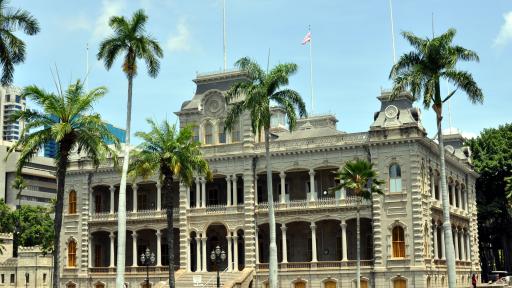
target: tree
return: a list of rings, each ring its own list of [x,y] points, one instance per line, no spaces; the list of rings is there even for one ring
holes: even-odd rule
[[[98,60],[103,60],[107,70],[110,70],[117,57],[124,53],[124,57],[122,68],[128,79],[128,87],[127,110],[125,145],[122,172],[119,193],[118,222],[118,238],[116,287],[120,288],[124,287],[125,258],[126,244],[126,180],[128,171],[130,139],[131,117],[132,95],[133,80],[137,73],[137,59],[143,59],[146,64],[149,76],[155,78],[158,74],[160,67],[160,58],[164,57],[162,49],[157,41],[145,33],[145,27],[148,18],[145,14],[143,10],[137,10],[129,21],[122,16],[114,16],[110,18],[109,26],[114,30],[114,34],[110,36],[100,43],[100,47],[97,56]]]
[[[18,253],[18,248],[20,244],[19,242],[21,230],[20,225],[21,218],[19,212],[20,214],[21,208],[21,194],[23,190],[27,188],[26,182],[24,180],[21,176],[22,175],[17,175],[17,176],[13,182],[12,187],[14,189],[18,190],[18,192],[16,196],[16,199],[18,199],[18,208],[16,209],[20,209],[16,218],[16,228],[14,232],[14,237],[13,241],[14,245],[14,256],[17,257]]]
[[[510,193],[507,187],[512,176],[512,135],[512,124],[505,124],[497,128],[485,129],[475,138],[465,141],[472,153],[472,163],[479,176],[476,181],[476,190],[478,214],[478,230],[480,254],[482,266],[482,277],[484,281],[488,281],[487,276],[491,270],[512,270],[512,244],[509,240],[512,236],[512,217]]]
[[[291,89],[283,89],[289,82],[288,78],[296,72],[298,68],[296,64],[291,63],[279,64],[273,68],[268,72],[264,72],[258,64],[249,58],[245,57],[238,60],[235,65],[247,74],[249,81],[243,81],[235,83],[228,91],[226,98],[227,102],[230,106],[225,122],[225,129],[229,131],[233,129],[244,112],[249,112],[251,119],[252,132],[260,137],[262,129],[264,131],[266,158],[268,203],[269,207],[269,232],[270,236],[269,259],[269,288],[277,288],[277,252],[274,208],[273,204],[272,177],[269,148],[270,132],[270,122],[271,114],[270,107],[274,104],[284,110],[287,115],[290,132],[296,127],[297,111],[300,117],[307,116],[305,104],[298,92]]]
[[[360,206],[363,200],[371,201],[373,194],[383,194],[382,190],[378,186],[384,183],[377,178],[377,172],[373,169],[373,164],[365,160],[354,160],[346,163],[343,168],[338,171],[335,177],[340,183],[331,190],[337,190],[344,189],[347,191],[351,192],[351,195],[355,196],[356,206],[356,228],[357,226],[356,237],[357,264],[356,271],[356,287],[360,288],[360,281],[361,277],[360,266]]]
[[[0,199],[0,233],[11,233],[14,231],[15,223],[14,219],[12,216],[12,212],[10,207],[5,203],[4,199]]]
[[[38,206],[22,205],[18,212],[20,219],[20,246],[28,247],[33,246],[41,246],[42,253],[51,253],[53,250],[54,226],[54,222],[49,212],[49,208]]]
[[[60,243],[59,239],[62,223],[63,202],[65,186],[65,179],[70,153],[75,150],[88,156],[94,166],[98,166],[102,160],[109,156],[116,160],[116,155],[114,150],[105,143],[109,142],[119,146],[119,141],[108,129],[99,114],[90,113],[93,104],[107,93],[107,89],[103,87],[96,88],[85,92],[82,81],[78,80],[64,91],[59,90],[57,94],[48,92],[36,86],[29,86],[24,89],[23,96],[33,101],[36,105],[41,107],[42,111],[31,110],[17,111],[10,118],[15,121],[21,120],[26,123],[20,138],[8,151],[8,156],[15,151],[20,151],[19,158],[17,162],[17,173],[19,174],[23,168],[46,142],[53,140],[59,145],[56,159],[57,197],[55,208],[55,218],[53,248],[53,288],[59,288],[60,250]]]
[[[2,27],[0,30],[0,60],[2,67],[2,73],[0,81],[1,85],[7,85],[12,83],[13,79],[15,65],[24,62],[26,55],[26,50],[25,43],[15,35],[16,30],[21,30],[28,35],[36,35],[40,30],[38,22],[30,13],[22,9],[14,9],[7,6],[9,2],[8,0],[0,0],[0,27]]]
[[[437,132],[441,172],[441,186],[443,210],[443,227],[445,238],[445,247],[448,272],[448,287],[454,288],[456,284],[455,261],[454,247],[450,220],[449,205],[447,189],[444,144],[442,132],[442,112],[443,104],[454,95],[458,88],[466,93],[471,103],[483,103],[483,94],[470,73],[456,68],[457,61],[479,61],[478,55],[474,52],[452,43],[456,33],[456,29],[451,29],[437,37],[423,39],[409,32],[401,33],[414,49],[414,50],[401,56],[397,63],[392,67],[389,78],[393,80],[394,84],[391,97],[396,97],[405,90],[410,90],[414,96],[419,99],[423,98],[423,104],[426,110],[432,107],[436,114]],[[446,80],[457,88],[443,98],[440,91],[440,80]]]
[[[142,138],[143,142],[138,146],[138,150],[133,152],[133,159],[130,165],[129,174],[134,177],[139,176],[147,178],[157,173],[163,181],[162,191],[166,196],[167,236],[169,268],[169,287],[175,288],[174,269],[174,250],[173,201],[175,197],[179,197],[179,191],[173,191],[172,185],[174,177],[178,177],[184,185],[190,186],[193,180],[194,173],[202,174],[206,174],[207,178],[211,178],[208,163],[203,159],[200,147],[200,143],[193,140],[193,132],[191,127],[186,127],[178,131],[175,125],[170,125],[167,121],[163,121],[160,125],[151,120],[147,120],[151,128],[150,132],[137,132],[136,136]]]

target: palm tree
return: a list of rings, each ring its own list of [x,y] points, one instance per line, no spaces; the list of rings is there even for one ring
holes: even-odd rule
[[[30,13],[22,9],[12,9],[6,5],[10,2],[7,0],[0,0],[0,27],[2,27],[0,30],[0,60],[2,64],[2,73],[0,81],[2,85],[7,85],[13,82],[14,69],[14,65],[24,62],[26,54],[26,50],[25,43],[15,35],[16,30],[21,30],[28,35],[36,35],[40,30],[38,22]]]
[[[352,193],[352,196],[355,196],[356,206],[356,224],[357,230],[356,235],[356,252],[357,256],[356,279],[356,287],[360,288],[360,281],[361,277],[360,266],[360,207],[362,200],[370,201],[374,193],[379,194],[383,194],[382,190],[379,187],[383,182],[377,179],[377,173],[374,169],[373,164],[365,160],[354,160],[346,163],[343,168],[338,171],[335,179],[341,182],[331,190],[337,190],[344,189]]]
[[[247,73],[249,81],[237,82],[229,89],[226,98],[227,103],[231,105],[226,118],[225,125],[225,130],[231,130],[238,122],[243,113],[247,111],[251,117],[252,132],[261,136],[261,131],[264,131],[266,157],[267,179],[267,188],[269,211],[269,232],[270,236],[269,259],[269,288],[277,288],[277,252],[274,209],[273,204],[272,177],[269,148],[270,132],[270,123],[271,113],[270,108],[274,103],[286,112],[290,131],[295,128],[297,116],[296,109],[301,118],[307,115],[305,104],[298,92],[291,89],[283,89],[282,87],[288,85],[290,76],[294,74],[298,68],[296,64],[290,63],[280,64],[276,66],[268,72],[264,72],[258,64],[249,58],[245,57],[238,60],[235,64],[238,68]]]
[[[16,196],[16,199],[18,199],[18,217],[16,221],[16,225],[14,237],[15,237],[14,242],[15,249],[14,254],[17,258],[18,252],[18,248],[20,243],[21,227],[21,194],[23,190],[27,188],[26,182],[24,180],[21,176],[22,175],[18,175],[13,182],[12,187],[14,189],[18,190],[18,192]]]
[[[483,103],[483,93],[469,72],[456,69],[457,61],[479,61],[478,55],[474,52],[457,45],[451,44],[456,33],[456,29],[450,29],[438,37],[423,39],[409,32],[402,32],[403,37],[413,46],[414,50],[401,56],[397,63],[392,67],[389,78],[393,80],[394,84],[391,97],[396,97],[403,91],[409,89],[415,97],[422,98],[425,109],[432,108],[436,114],[437,133],[441,171],[441,183],[443,214],[443,225],[448,273],[448,283],[450,288],[454,288],[456,284],[455,259],[449,209],[449,198],[447,190],[445,158],[443,136],[442,132],[443,104],[454,95],[458,88],[466,93],[471,103]],[[457,88],[443,98],[440,89],[440,82],[443,78]]]
[[[79,153],[83,153],[90,158],[94,166],[98,166],[105,157],[112,156],[116,160],[115,151],[105,143],[109,142],[119,146],[119,141],[108,129],[99,114],[91,114],[90,111],[94,103],[106,94],[107,89],[103,87],[96,88],[85,92],[82,82],[79,80],[69,86],[66,91],[56,94],[48,92],[36,86],[25,87],[22,96],[28,98],[41,107],[42,111],[29,110],[17,111],[13,114],[12,120],[20,120],[26,123],[20,138],[8,151],[8,155],[17,150],[20,154],[17,163],[17,172],[20,173],[22,169],[40,149],[46,143],[52,140],[58,144],[58,150],[56,159],[57,197],[55,208],[55,216],[53,258],[53,288],[59,288],[60,250],[60,243],[59,239],[62,223],[63,201],[65,186],[65,179],[70,153],[75,150]]]
[[[126,243],[126,184],[129,160],[131,117],[132,95],[133,80],[137,73],[137,59],[144,59],[150,76],[154,78],[157,76],[160,68],[160,62],[159,58],[163,58],[163,52],[157,41],[145,33],[145,27],[148,18],[145,14],[143,10],[137,10],[133,15],[131,19],[127,20],[122,16],[114,16],[110,18],[109,26],[114,30],[114,34],[101,42],[97,56],[98,60],[104,60],[104,65],[109,71],[118,56],[124,53],[124,58],[122,68],[128,79],[128,87],[127,110],[126,126],[125,147],[120,187],[119,192],[118,223],[118,238],[116,287],[121,288],[124,286],[125,259]]]
[[[142,138],[143,142],[138,147],[139,149],[133,153],[133,158],[129,168],[129,174],[134,177],[140,176],[146,178],[158,173],[163,182],[162,190],[166,196],[167,234],[169,269],[169,287],[175,288],[174,269],[174,250],[173,201],[175,197],[179,197],[179,191],[173,191],[172,186],[174,176],[178,177],[182,183],[190,187],[195,173],[205,174],[211,179],[208,163],[203,159],[200,147],[200,143],[193,141],[193,131],[190,126],[178,131],[175,125],[170,125],[168,121],[164,121],[158,126],[153,120],[147,120],[151,127],[151,131],[147,132],[137,132],[136,136]]]

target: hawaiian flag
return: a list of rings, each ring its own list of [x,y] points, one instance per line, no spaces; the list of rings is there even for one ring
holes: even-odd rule
[[[308,32],[304,38],[302,42],[302,45],[304,45],[310,42],[311,40],[311,33],[309,30]]]

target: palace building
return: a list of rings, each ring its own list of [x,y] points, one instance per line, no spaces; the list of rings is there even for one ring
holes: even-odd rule
[[[420,110],[412,105],[413,97],[406,93],[393,100],[389,100],[389,92],[383,91],[374,103],[377,112],[357,121],[368,121],[369,130],[356,133],[346,133],[336,129],[337,118],[332,115],[317,115],[298,120],[295,131],[287,131],[285,112],[273,108],[271,150],[273,197],[276,213],[279,275],[279,286],[285,288],[332,288],[355,287],[356,267],[356,211],[354,197],[346,191],[331,191],[335,183],[334,173],[348,161],[359,158],[370,160],[378,170],[384,195],[376,195],[361,207],[361,288],[444,287],[448,286],[442,227],[442,220],[438,144],[427,136],[421,121]],[[166,287],[168,253],[174,253],[176,261],[176,287],[214,287],[216,266],[210,259],[211,252],[218,244],[226,253],[226,259],[219,264],[223,287],[267,287],[269,234],[267,186],[264,141],[252,133],[249,115],[244,115],[237,126],[228,133],[223,130],[223,121],[228,109],[224,95],[234,81],[242,81],[246,78],[240,70],[220,73],[198,74],[195,80],[198,89],[191,100],[183,103],[177,114],[181,126],[195,124],[194,138],[201,142],[204,155],[214,176],[212,181],[206,181],[203,175],[198,175],[190,188],[176,180],[174,203],[175,250],[169,251],[166,244],[166,216],[163,206],[168,195],[162,194],[157,175],[149,179],[136,179],[127,185],[126,283],[128,287],[145,287],[146,269],[140,261],[140,255],[148,248],[156,255],[155,262],[149,268],[151,287]],[[114,287],[117,244],[117,213],[120,172],[106,162],[96,171],[88,159],[77,156],[70,165],[67,177],[61,241],[62,287]],[[463,146],[462,135],[446,135],[446,160],[451,218],[455,245],[458,287],[469,287],[472,273],[480,274],[475,191],[476,174],[471,167],[469,148]]]

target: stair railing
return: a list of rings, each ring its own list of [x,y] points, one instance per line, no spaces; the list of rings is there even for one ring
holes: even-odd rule
[[[213,275],[215,276],[210,277],[208,281],[204,283],[202,287],[210,287],[208,286],[211,281],[217,278],[217,275]],[[229,266],[225,268],[220,274],[220,276],[221,276],[227,271]],[[222,277],[221,278],[222,280]]]

